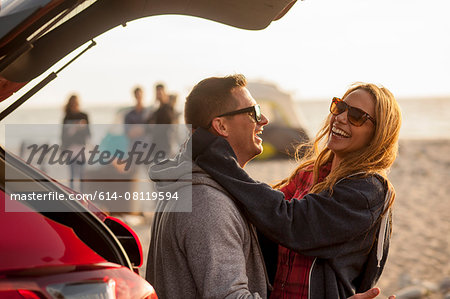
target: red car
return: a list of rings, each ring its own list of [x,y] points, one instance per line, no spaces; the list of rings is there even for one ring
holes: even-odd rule
[[[65,205],[66,212],[38,212],[34,210],[33,203],[12,201],[8,209],[16,209],[23,212],[5,212],[5,202],[10,196],[0,189],[0,224],[3,229],[0,232],[0,298],[153,298],[158,298],[151,285],[131,270],[136,269],[142,264],[142,250],[138,238],[126,224],[99,211],[94,212],[95,206],[85,207],[77,201],[54,203]],[[23,171],[23,180],[32,179],[37,185],[41,184],[48,192],[49,186],[53,192],[65,193],[70,192],[43,174],[40,179],[36,180],[38,173],[19,160],[14,163],[9,156],[6,164],[3,151],[0,163],[10,171]]]
[[[137,272],[142,263],[142,249],[136,234],[124,223],[104,213],[87,201],[52,201],[51,206],[56,212],[42,212],[34,201],[10,201],[12,191],[24,191],[24,181],[35,190],[66,196],[74,192],[48,176],[43,171],[35,169],[0,146],[0,298],[156,298],[155,290]],[[14,93],[25,86],[28,90],[25,94],[0,113],[0,122],[57,76],[58,69],[32,88],[25,85],[73,51],[93,38],[112,28],[142,17],[165,14],[181,14],[202,17],[245,29],[262,29],[278,18],[282,17],[295,1],[289,0],[274,0],[270,1],[254,0],[211,1],[195,0],[132,0],[126,1],[112,0],[85,1],[81,0],[1,0],[0,5],[0,101],[7,99]],[[14,174],[14,179],[9,181],[5,173]]]

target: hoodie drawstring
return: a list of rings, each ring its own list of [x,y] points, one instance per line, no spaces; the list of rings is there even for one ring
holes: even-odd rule
[[[383,257],[383,250],[386,232],[387,232],[389,226],[389,222],[388,220],[390,211],[388,210],[387,210],[382,217],[380,227],[379,236],[378,234],[377,251],[377,267],[380,267],[380,264]],[[392,192],[389,188],[386,193],[385,202],[383,211],[385,211],[389,204],[391,196],[392,196]]]

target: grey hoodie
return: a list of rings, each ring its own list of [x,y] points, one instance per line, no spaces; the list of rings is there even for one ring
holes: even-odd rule
[[[154,287],[159,298],[267,298],[267,277],[263,260],[254,228],[243,216],[227,192],[199,167],[191,162],[187,155],[180,155],[174,160],[167,161],[163,164],[153,166],[150,171],[150,177],[157,182],[157,191],[177,193],[178,200],[159,201],[153,222],[147,266],[146,278]]]

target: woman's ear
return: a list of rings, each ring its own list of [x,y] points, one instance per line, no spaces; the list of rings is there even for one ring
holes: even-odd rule
[[[223,137],[228,137],[229,133],[228,131],[228,127],[226,121],[227,120],[222,117],[217,117],[213,119],[211,123],[211,128],[215,134],[216,134]]]

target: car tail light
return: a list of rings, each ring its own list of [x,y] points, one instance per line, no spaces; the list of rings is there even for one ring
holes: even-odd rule
[[[18,293],[25,299],[41,299],[44,297],[32,291],[26,290],[18,290]]]
[[[94,282],[96,281],[88,282],[77,283],[63,284],[65,283],[52,285],[47,286],[47,291],[55,298],[75,298],[98,299],[116,299],[115,281],[112,279],[107,280],[109,281],[103,282]]]
[[[149,284],[144,285],[133,277],[128,275],[128,273],[124,275],[118,275],[110,278],[106,276],[102,281],[96,280],[77,282],[53,284],[47,286],[47,292],[54,298],[72,298],[95,299],[133,299],[137,296],[136,291],[139,289],[140,296],[145,293],[145,297],[138,297],[144,299],[158,299],[154,290]],[[141,288],[146,288],[145,290]]]
[[[101,269],[84,268],[84,271],[76,271],[78,268],[73,268],[68,272],[55,273],[55,268],[47,269],[41,269],[40,275],[35,275],[28,278],[18,274],[0,279],[0,299],[70,299],[80,299],[157,299],[156,293],[152,286],[144,279],[127,268],[118,265],[105,263]],[[46,275],[45,270],[50,270],[50,275]]]

